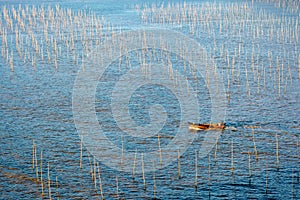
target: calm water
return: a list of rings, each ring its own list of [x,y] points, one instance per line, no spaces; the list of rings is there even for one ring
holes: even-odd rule
[[[5,5],[14,27],[18,26],[21,57],[16,47],[16,29],[11,30],[2,11],[1,23],[0,92],[0,136],[1,140],[0,157],[0,199],[49,199],[49,178],[52,199],[101,199],[100,176],[104,199],[209,199],[300,199],[300,149],[300,108],[299,61],[300,57],[299,32],[299,7],[270,3],[264,1],[252,3],[247,1],[232,3],[209,1],[195,6],[207,5],[202,13],[202,17],[192,30],[192,22],[158,22],[155,14],[150,11],[154,4],[150,0],[146,2],[135,1],[123,3],[115,1],[71,1],[30,1],[26,4],[21,1],[2,1],[0,4],[3,11]],[[229,127],[222,133],[209,153],[197,158],[197,188],[195,188],[196,177],[195,152],[200,155],[206,132],[190,132],[187,125],[188,119],[204,122],[209,122],[212,117],[211,98],[205,78],[199,73],[193,74],[192,66],[179,56],[166,51],[149,49],[145,61],[167,65],[169,56],[173,69],[186,79],[191,89],[197,91],[196,97],[199,116],[195,116],[194,110],[184,110],[175,92],[162,84],[144,84],[131,93],[128,103],[128,114],[136,125],[142,127],[152,123],[150,110],[155,106],[160,105],[153,115],[159,120],[165,120],[162,128],[150,137],[143,138],[130,136],[114,117],[111,105],[113,101],[122,104],[122,99],[113,99],[113,92],[118,83],[124,81],[123,76],[139,70],[142,63],[141,49],[135,49],[128,54],[113,59],[112,63],[107,67],[95,90],[95,106],[96,116],[101,128],[114,146],[124,150],[124,154],[139,152],[134,180],[131,172],[114,169],[101,162],[101,158],[94,159],[87,144],[82,145],[74,120],[73,100],[74,86],[77,75],[83,71],[83,63],[87,68],[97,42],[90,24],[93,16],[106,18],[102,31],[104,35],[111,37],[112,27],[116,30],[136,30],[147,27],[156,28],[165,28],[171,31],[176,31],[199,42],[215,65],[226,90],[226,112],[225,121]],[[63,17],[56,16],[57,27],[48,27],[48,43],[46,42],[44,30],[40,24],[23,20],[27,28],[24,32],[13,15],[12,4],[18,13],[19,7],[26,11],[26,5],[32,12],[33,4],[37,10],[43,5],[47,11],[49,6],[57,13],[55,7],[58,3],[63,11],[70,9],[79,20],[78,24],[86,24],[86,27],[64,26]],[[140,153],[146,154],[158,150],[158,133],[160,137],[160,145],[163,149],[178,135],[193,135],[193,140],[186,150],[181,150],[180,160],[176,158],[161,169],[159,157],[154,158],[156,171],[145,171],[146,190],[144,186]],[[230,21],[222,20],[218,15],[210,16],[212,5],[220,5],[220,16],[227,16]],[[99,162],[100,170],[96,174],[96,182],[90,173],[97,167],[94,161]],[[39,53],[34,54],[35,48],[32,44],[32,34],[39,45]],[[126,82],[120,86],[121,94],[127,94],[129,86]],[[176,75],[174,81],[177,88],[186,88],[186,82],[176,83]],[[168,12],[175,12],[177,0]],[[151,73],[158,75],[162,72],[156,68]],[[132,69],[128,67],[126,57],[130,60]],[[75,39],[72,47],[70,32]],[[162,4],[157,3],[156,14]],[[144,166],[152,166],[147,159]],[[180,178],[178,174],[178,165],[179,161],[180,165]],[[44,190],[42,195],[41,173]],[[86,36],[82,34],[82,29],[86,29]],[[39,163],[32,167],[34,159]],[[133,169],[135,160],[130,160]],[[33,154],[36,145],[36,159]],[[196,1],[188,1],[189,6]],[[189,117],[183,118],[185,111]],[[122,160],[118,160],[122,170]],[[84,23],[80,21],[80,17],[85,19]],[[38,167],[39,182],[36,173]],[[163,7],[168,10],[168,3]],[[117,159],[112,156],[112,163]],[[145,18],[141,17],[144,10]],[[50,18],[48,12],[44,15]]]

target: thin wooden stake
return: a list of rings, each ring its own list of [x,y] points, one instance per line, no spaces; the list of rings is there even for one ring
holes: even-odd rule
[[[101,198],[104,199],[103,191],[102,182],[101,176],[100,173],[99,164],[97,161],[97,169],[98,173],[99,185]]]
[[[246,80],[246,85],[248,93],[248,98],[250,98],[250,96],[251,96],[249,83],[248,76],[247,68],[245,66]]]
[[[38,164],[37,153],[37,149],[35,144],[35,149],[34,154],[35,152],[34,158],[35,156],[35,163],[36,175],[36,179],[38,182],[39,178]]]
[[[80,146],[80,169],[82,169],[82,164],[83,150],[83,146],[82,142],[83,138],[81,135]]]
[[[90,154],[88,154],[89,165],[90,167],[90,172],[92,180],[93,181],[94,180],[93,169],[92,160],[91,162]]]
[[[132,179],[134,179],[135,172],[136,164],[136,163],[137,149],[136,149],[134,157],[133,167],[132,172]]]
[[[50,166],[48,161],[48,185],[49,199],[52,200],[51,189],[51,185],[50,172]]]
[[[198,185],[198,163],[197,152],[195,149],[195,186],[197,189]]]
[[[267,195],[268,191],[268,159],[266,159],[266,191],[265,191]]]
[[[116,194],[119,199],[119,187],[118,184],[119,186],[118,181],[118,176],[116,176]]]
[[[298,162],[299,162],[300,155],[299,154],[299,138],[297,141],[297,154]],[[298,169],[297,172],[298,170],[297,177],[297,183],[299,183],[299,177],[300,179],[299,172],[300,174],[299,165],[298,163]]]
[[[160,144],[160,136],[158,133],[158,145],[160,156],[160,165],[162,165],[162,152]]]
[[[250,179],[251,177],[251,159],[250,152],[248,152],[248,173]],[[250,180],[251,182],[251,179]]]
[[[178,148],[178,177],[180,180],[181,176],[181,172],[180,167],[181,169],[180,162],[180,151]]]
[[[214,162],[216,165],[217,160],[217,156],[218,144],[218,138],[217,138],[215,147],[214,158]]]
[[[209,187],[211,184],[211,180],[210,175],[211,171],[210,162],[210,154],[208,154],[208,183]]]
[[[153,188],[154,192],[154,199],[156,199],[156,194],[157,190],[156,185],[156,180],[155,169],[155,165],[154,161],[152,161],[153,165],[153,184],[154,184]]]
[[[254,136],[254,131],[252,127],[253,140],[254,148],[256,159],[257,162],[258,160],[258,154],[257,150]]]
[[[35,142],[33,139],[32,152],[32,169],[36,168],[35,167]]]
[[[59,189],[58,177],[56,175],[56,195],[58,195],[58,187]]]
[[[93,176],[94,180],[93,178],[94,182],[94,186],[96,190],[97,187],[97,173],[96,169],[97,170],[96,164],[97,164],[94,156],[94,165],[93,172]]]
[[[123,164],[124,160],[124,137],[122,134],[122,150],[121,154],[122,152],[121,159],[121,166]]]
[[[40,177],[42,192],[42,196],[44,196],[44,190],[43,175],[43,171],[42,164],[43,163],[42,160],[43,155],[42,157],[42,152],[41,150],[40,159],[41,159],[40,162]]]
[[[292,199],[294,199],[294,169],[292,169]]]
[[[278,139],[278,135],[276,132],[276,163],[278,169],[279,167],[279,144]]]
[[[233,145],[233,141],[232,139],[231,146],[231,165],[232,175],[234,175],[234,154]]]
[[[144,156],[142,152],[142,179],[143,177],[144,190],[146,190],[146,182],[145,177],[144,164]]]

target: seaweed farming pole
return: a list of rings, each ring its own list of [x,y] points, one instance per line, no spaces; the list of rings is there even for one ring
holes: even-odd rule
[[[13,52],[12,50],[9,58],[9,64],[12,72],[14,72],[14,63],[13,59],[14,61],[13,56]]]
[[[278,70],[278,96],[281,96],[281,69],[279,65],[279,62],[277,66]]]
[[[104,199],[103,190],[102,182],[100,170],[99,164],[97,161],[97,169],[99,182],[99,186],[101,198]]]
[[[143,180],[144,190],[146,190],[146,181],[145,177],[144,164],[144,156],[142,152],[142,176]]]
[[[50,172],[50,166],[48,161],[48,187],[49,199],[52,200],[51,189],[51,185]]]
[[[258,161],[258,154],[255,140],[254,133],[254,129],[252,129],[253,141],[254,146],[254,150],[256,158],[256,161]]]
[[[197,150],[195,150],[195,184],[196,190],[198,187],[198,161],[197,154]]]
[[[298,56],[298,76],[300,82],[300,53]]]
[[[82,169],[82,161],[83,151],[82,153],[83,149],[83,143],[82,145],[83,141],[82,143],[83,138],[81,135],[80,146],[80,169]]]
[[[276,132],[276,162],[277,170],[279,167],[279,144],[278,139],[278,135]]]
[[[37,149],[35,144],[34,158],[35,156],[35,165],[36,179],[38,182],[39,178],[38,163],[37,154]]]
[[[90,173],[92,181],[94,180],[93,169],[92,160],[91,162],[90,154],[88,154],[88,157],[90,169]]]
[[[43,162],[42,161],[43,155],[41,150],[40,159],[41,159],[40,162],[40,179],[42,192],[42,196],[44,196],[44,190],[43,175],[43,170],[42,166]]]
[[[160,143],[160,136],[158,133],[158,146],[159,150],[160,162],[161,167],[162,165],[162,151]]]
[[[246,78],[246,85],[248,94],[248,98],[250,98],[251,95],[250,90],[249,81],[247,69],[247,65],[245,68]]]
[[[234,175],[234,153],[233,140],[231,142],[231,167],[232,175]]]
[[[136,160],[137,152],[137,148],[134,155],[133,165],[132,174],[132,179],[134,179],[135,172],[136,166]]]
[[[34,170],[35,166],[35,142],[33,139],[32,150],[32,170]]]
[[[265,178],[266,179],[265,192],[267,195],[268,191],[268,157],[266,160],[266,171],[265,169],[266,173]]]
[[[97,170],[96,172],[97,169],[95,157],[94,156],[93,169],[93,178],[95,190],[97,187]]]
[[[153,165],[153,185],[154,199],[156,199],[157,188],[156,185],[156,178],[155,169],[155,165],[154,161],[152,161]]]
[[[292,199],[294,199],[294,192],[295,194],[294,189],[294,167],[292,170]]]
[[[297,171],[297,183],[299,183],[299,179],[300,179],[299,175],[300,171],[299,163],[300,159],[299,144],[299,138],[297,141],[297,160],[298,164]]]
[[[215,146],[214,159],[214,160],[215,165],[217,161],[217,157],[218,145],[218,138],[217,138]]]
[[[116,174],[116,195],[119,199],[119,188],[118,177]]]
[[[123,167],[124,159],[124,135],[122,135],[122,144],[121,157],[121,164]]]
[[[58,197],[58,191],[59,185],[58,181],[58,177],[57,175],[55,181],[56,179],[56,194]]]
[[[208,154],[208,185],[210,188],[211,184],[211,172],[210,159],[210,154]]]

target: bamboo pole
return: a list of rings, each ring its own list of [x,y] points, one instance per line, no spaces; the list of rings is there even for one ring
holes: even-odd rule
[[[121,155],[122,153],[121,158],[121,165],[123,165],[124,159],[124,135],[122,135],[122,146]]]
[[[88,157],[90,169],[90,173],[92,180],[93,182],[94,180],[93,167],[92,162],[90,156],[90,154],[88,154]]]
[[[234,146],[233,148],[234,144],[233,146],[233,139],[231,142],[231,167],[232,175],[234,175]]]
[[[300,53],[298,56],[298,77],[300,81]]]
[[[210,188],[211,184],[211,172],[210,159],[210,154],[208,154],[208,185]]]
[[[217,161],[217,157],[218,145],[218,138],[217,138],[215,146],[214,159],[214,160],[215,165]]]
[[[42,166],[43,164],[42,159],[43,161],[43,155],[41,150],[40,159],[40,179],[42,192],[42,196],[44,196],[44,190],[43,175],[43,170]]]
[[[37,151],[36,144],[35,146],[35,152],[34,150],[35,156],[34,154],[35,160],[35,165],[36,177],[37,183],[39,180],[39,175],[38,166]]]
[[[118,176],[116,176],[116,194],[119,199],[119,189]]]
[[[266,160],[266,171],[265,169],[266,173],[266,176],[265,174],[266,178],[265,176],[266,180],[265,192],[267,195],[268,191],[268,157]]]
[[[248,98],[250,98],[251,92],[250,94],[250,89],[248,77],[247,67],[245,67],[246,79],[246,85],[248,93]]]
[[[254,134],[254,129],[252,128],[253,142],[254,146],[254,150],[256,158],[256,161],[258,161],[258,154],[257,150],[256,145]]]
[[[82,162],[83,150],[83,146],[82,142],[83,138],[81,135],[80,146],[80,169],[82,169]]]
[[[292,199],[294,199],[294,167],[292,170]]]
[[[276,162],[277,170],[279,167],[279,144],[278,139],[278,135],[276,132]]]
[[[248,152],[248,171],[249,179],[249,183],[251,183],[251,175],[252,177],[251,170],[251,158],[250,154],[252,153]]]
[[[195,149],[195,184],[196,190],[198,187],[198,159],[197,152]]]
[[[12,50],[9,58],[9,63],[11,71],[14,72],[14,63],[13,59],[14,61],[13,56],[13,52]]]
[[[32,150],[32,168],[34,171],[35,165],[35,142],[33,139]]]
[[[132,179],[134,179],[135,172],[136,166],[136,160],[137,152],[137,148],[134,155],[134,159],[132,173]]]
[[[153,185],[154,199],[156,199],[157,188],[156,185],[156,178],[155,169],[155,165],[154,161],[152,161],[153,165]]]
[[[102,200],[104,199],[103,190],[102,181],[99,167],[99,163],[97,161],[97,170],[98,174],[99,184],[100,193]]]
[[[146,190],[146,181],[145,177],[144,164],[144,156],[142,152],[142,176],[143,180],[144,190]]]
[[[97,164],[94,156],[93,169],[93,178],[95,190],[97,187]]]
[[[178,157],[177,155],[178,163],[178,177],[180,180],[181,176],[181,170],[180,157],[180,149],[178,149]]]
[[[299,144],[299,139],[298,137],[297,144],[297,152],[298,164],[299,162],[300,157]],[[300,175],[299,177],[300,169],[299,171],[300,167],[299,169],[299,163],[298,165],[297,172],[298,170],[297,177],[297,183],[299,183]]]
[[[52,200],[51,190],[51,186],[50,171],[50,166],[48,161],[48,189],[49,199]]]
[[[160,144],[160,136],[158,133],[158,146],[159,150],[160,162],[161,167],[162,165],[162,150]]]
[[[58,189],[59,187],[58,176],[56,176],[56,196],[58,196]]]

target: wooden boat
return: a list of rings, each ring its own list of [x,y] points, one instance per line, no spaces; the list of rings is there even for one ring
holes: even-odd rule
[[[220,130],[218,129],[222,130],[225,129],[225,123],[208,124],[204,124],[200,123],[197,124],[193,123],[189,123],[189,129],[192,130]]]

